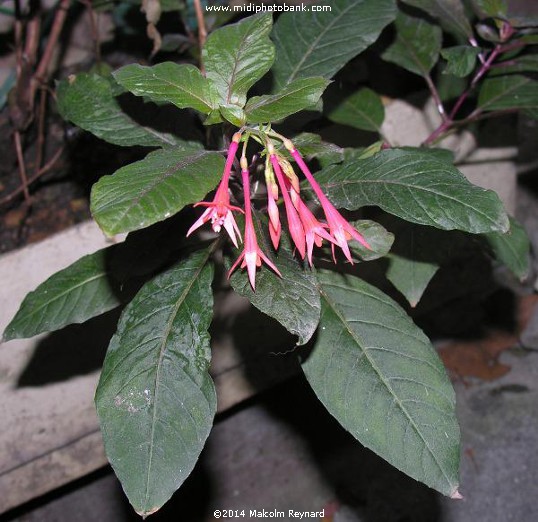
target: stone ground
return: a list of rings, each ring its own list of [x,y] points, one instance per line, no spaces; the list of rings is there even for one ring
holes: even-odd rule
[[[513,350],[502,354],[501,361],[513,367],[509,373],[494,382],[456,383],[459,417],[463,432],[461,490],[465,498],[462,502],[446,499],[403,475],[354,441],[322,408],[304,380],[298,377],[220,417],[194,473],[163,511],[151,519],[155,521],[210,521],[215,509],[246,509],[244,520],[254,520],[249,515],[249,509],[306,510],[334,509],[334,515],[326,519],[335,522],[524,522],[537,520],[538,449],[538,352]],[[124,522],[139,519],[131,510],[121,491],[121,487],[109,469],[103,470],[41,499],[0,519],[6,522]]]

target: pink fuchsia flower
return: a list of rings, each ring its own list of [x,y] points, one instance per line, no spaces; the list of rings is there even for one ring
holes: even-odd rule
[[[208,207],[196,222],[190,228],[187,233],[187,237],[204,224],[210,220],[214,231],[219,233],[223,225],[235,246],[238,247],[236,232],[241,241],[241,235],[233,216],[232,211],[244,212],[238,207],[230,205],[229,188],[229,180],[234,159],[237,152],[239,142],[241,138],[241,133],[234,133],[229,149],[223,175],[212,202],[200,202],[195,204],[194,207],[201,206]]]
[[[281,226],[280,218],[277,203],[279,195],[278,185],[275,180],[271,164],[270,162],[266,164],[265,175],[268,202],[267,205],[267,210],[269,218],[269,230],[272,244],[275,250],[277,250],[279,245],[282,227]]]
[[[284,140],[284,145],[287,148],[312,187],[324,211],[330,233],[334,239],[334,243],[341,248],[347,260],[353,264],[351,255],[347,241],[353,238],[360,243],[366,248],[370,250],[372,249],[366,240],[338,211],[325,195],[318,184],[299,153],[295,148],[290,140]],[[334,245],[332,245],[333,254],[334,259]]]
[[[332,243],[336,241],[326,232],[325,228],[329,226],[320,222],[316,218],[299,196],[296,200],[296,205],[305,233],[307,249],[307,255],[310,266],[313,266],[312,257],[314,243],[317,247],[321,247],[324,238]]]
[[[274,146],[270,143],[268,143],[267,148],[271,163],[273,167],[284,201],[288,223],[288,228],[292,239],[302,259],[304,259],[306,252],[305,232],[298,213],[291,200],[278,159],[274,152]]]
[[[269,229],[271,241],[275,250],[277,250],[279,245],[282,228],[281,225],[278,208],[275,200],[268,191],[268,208],[267,206],[269,217]]]
[[[250,193],[249,176],[246,158],[241,157],[241,168],[245,205],[245,221],[244,244],[244,250],[235,262],[228,273],[228,278],[242,260],[241,268],[247,268],[249,280],[253,290],[255,290],[255,281],[256,269],[261,266],[262,261],[266,263],[278,276],[282,277],[279,271],[276,267],[261,250],[258,245],[255,231],[253,226]]]

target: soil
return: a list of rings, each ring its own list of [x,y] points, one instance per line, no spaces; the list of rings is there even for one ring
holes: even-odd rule
[[[0,254],[46,238],[51,235],[90,218],[89,197],[91,187],[102,175],[111,174],[120,166],[140,158],[142,154],[140,149],[127,149],[114,146],[76,129],[62,121],[57,115],[51,115],[49,124],[44,165],[64,145],[64,150],[52,169],[30,186],[30,206],[25,202],[23,194],[19,193],[9,201],[0,203]],[[7,114],[4,110],[0,115],[0,157],[4,158],[0,166],[0,202],[20,188],[21,184],[14,148],[11,138],[12,130],[7,120]],[[32,163],[35,152],[33,137],[29,135],[25,155],[28,176],[32,175]]]

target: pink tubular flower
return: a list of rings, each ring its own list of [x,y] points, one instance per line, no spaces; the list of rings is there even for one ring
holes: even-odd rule
[[[312,256],[314,244],[319,247],[322,245],[322,240],[325,239],[335,244],[335,240],[326,232],[325,228],[329,228],[327,224],[320,223],[299,196],[296,200],[296,204],[301,221],[305,232],[307,249],[307,254],[309,265],[313,267]]]
[[[270,164],[267,164],[265,174],[268,201],[267,206],[267,210],[269,218],[269,230],[272,243],[275,250],[277,250],[279,245],[282,227],[281,226],[279,212],[277,204],[279,193],[278,186],[274,178],[273,172]]]
[[[278,159],[274,153],[274,147],[270,142],[267,147],[270,159],[272,165],[283,196],[290,235],[302,259],[304,259],[306,252],[305,232],[297,211],[292,202],[279,164]]]
[[[228,278],[242,260],[241,268],[247,268],[249,280],[253,290],[255,290],[255,281],[256,269],[261,266],[262,261],[266,263],[276,274],[282,277],[279,271],[276,267],[259,248],[253,224],[250,195],[249,174],[246,160],[243,156],[241,159],[241,169],[245,203],[245,221],[244,244],[244,250],[228,272]]]
[[[315,192],[318,199],[324,211],[330,233],[334,239],[334,243],[340,247],[348,261],[353,264],[353,263],[347,240],[354,239],[360,243],[366,248],[371,250],[370,246],[363,236],[343,217],[328,199],[323,192],[303,160],[300,154],[295,148],[290,140],[284,140],[284,146],[288,149]],[[334,245],[333,248],[333,258],[334,256]]]
[[[212,202],[200,202],[195,204],[194,207],[201,206],[208,207],[197,221],[191,226],[186,235],[188,236],[197,229],[208,221],[211,221],[213,230],[218,233],[223,226],[227,232],[235,246],[238,246],[235,234],[236,232],[241,241],[241,235],[232,213],[232,210],[243,212],[240,208],[230,205],[229,188],[229,180],[232,167],[241,137],[240,132],[234,134],[229,148],[223,176]]]
[[[272,243],[275,250],[277,250],[279,245],[282,227],[280,221],[278,208],[275,200],[269,192],[268,194],[268,212],[270,220],[269,221],[269,230]]]

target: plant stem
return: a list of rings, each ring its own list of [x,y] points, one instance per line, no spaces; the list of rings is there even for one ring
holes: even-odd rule
[[[54,165],[61,155],[64,149],[63,145],[46,164],[37,172],[34,175],[27,179],[27,187],[50,170]],[[24,186],[21,186],[0,200],[0,205],[6,204],[16,197],[19,194],[24,191]]]
[[[455,117],[462,106],[484,75],[489,71],[498,55],[505,51],[508,46],[504,47],[499,44],[498,43],[481,65],[479,69],[473,78],[468,88],[460,95],[450,113],[438,127],[424,140],[423,145],[430,145],[439,140],[443,134],[450,130],[455,123]],[[475,121],[467,118],[461,121],[463,122]]]
[[[47,71],[51,61],[53,53],[62,30],[69,10],[70,0],[60,0],[54,19],[46,46],[38,66],[33,76],[34,82],[33,89],[35,93],[36,84],[45,82],[47,75]]]
[[[36,158],[34,164],[34,173],[37,173],[41,167],[43,156],[45,141],[45,128],[46,110],[47,92],[45,89],[41,89],[40,94],[40,100],[38,116],[37,120],[38,130],[36,149]]]
[[[205,44],[207,37],[207,33],[204,16],[200,0],[194,0],[194,6],[196,14],[197,21],[198,27],[198,37],[200,56],[200,69],[203,74],[205,74],[205,68],[203,62],[202,54],[202,50]]]
[[[96,62],[99,66],[101,62],[101,56],[100,41],[99,30],[93,5],[93,0],[81,0],[86,7],[88,11],[89,20],[90,24],[90,28],[93,40],[95,51],[95,56]]]
[[[30,197],[28,186],[28,181],[26,171],[26,167],[22,147],[21,140],[21,136],[19,130],[14,130],[14,138],[18,164],[19,175],[21,179],[21,190],[24,194],[25,203],[29,206],[31,202]]]
[[[446,113],[444,106],[442,102],[438,91],[436,87],[429,74],[426,74],[424,77],[435,103],[438,111],[444,122],[448,119]]]

